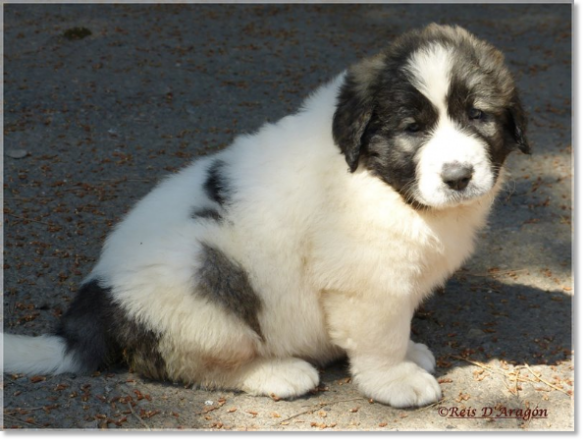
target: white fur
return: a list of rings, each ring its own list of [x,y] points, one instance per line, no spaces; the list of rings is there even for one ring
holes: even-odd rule
[[[413,53],[405,67],[408,72],[413,74],[413,80],[415,87],[433,103],[441,115],[446,115],[447,111],[447,104],[446,99],[450,84],[451,72],[453,64],[453,49],[445,47],[438,43],[426,46]]]
[[[437,381],[428,373],[434,369],[434,359],[427,347],[409,342],[410,322],[415,308],[434,288],[442,284],[471,253],[476,232],[484,224],[496,187],[469,203],[439,210],[417,211],[394,190],[363,168],[349,174],[344,158],[332,139],[331,126],[343,74],[309,98],[299,113],[262,128],[257,134],[237,138],[231,147],[213,156],[199,160],[162,183],[137,205],[107,239],[100,260],[87,279],[97,278],[110,288],[130,317],[141,321],[163,336],[159,347],[172,378],[229,388],[239,388],[254,394],[275,394],[283,397],[300,395],[318,385],[318,373],[307,361],[322,365],[347,352],[356,384],[366,396],[396,406],[416,406],[439,400],[441,393]],[[247,270],[251,284],[264,304],[259,320],[266,341],[261,340],[245,323],[197,295],[194,276],[200,263],[202,241],[217,248]],[[189,218],[193,208],[215,206],[201,189],[210,163],[217,158],[223,159],[230,187],[237,190],[222,223],[199,221]],[[422,193],[427,196],[435,166],[430,143],[421,155]],[[458,137],[455,128],[446,126],[437,132],[434,142],[444,155],[448,137]],[[61,343],[45,337],[38,349],[51,344],[50,366],[63,356]],[[470,156],[455,145],[454,157],[474,161],[476,153],[481,160],[481,146],[473,147]],[[27,349],[12,370],[34,372],[37,367],[27,365]],[[67,360],[54,373],[73,366]],[[10,344],[8,353],[19,351]]]
[[[78,369],[78,365],[71,354],[66,354],[64,341],[60,337],[44,335],[37,337],[3,334],[0,338],[3,338],[4,349],[4,371],[10,373],[22,373],[31,375],[40,373],[51,374],[57,374],[69,372],[76,372]]]
[[[415,363],[419,366],[425,370],[430,373],[434,373],[435,369],[435,360],[434,356],[427,346],[423,344],[410,341],[408,346],[406,355],[406,359]]]
[[[261,395],[274,395],[281,398],[287,398],[301,395],[312,389],[316,388],[319,383],[319,376],[317,370],[310,364],[302,359],[294,358],[278,359],[273,358],[269,359],[260,359],[246,366],[246,372],[241,375],[243,382],[237,386],[246,391]]]

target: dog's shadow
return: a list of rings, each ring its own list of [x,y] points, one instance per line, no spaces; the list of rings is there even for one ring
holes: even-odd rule
[[[572,310],[572,297],[561,291],[548,291],[531,286],[501,281],[490,277],[474,276],[463,271],[456,274],[443,289],[427,300],[416,312],[412,324],[412,339],[427,344],[436,356],[439,368],[447,368],[454,362],[467,359],[480,362],[487,362],[493,359],[503,360],[511,364],[552,365],[571,358]]]

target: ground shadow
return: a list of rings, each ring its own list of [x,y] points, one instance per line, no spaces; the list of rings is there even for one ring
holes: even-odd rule
[[[501,359],[513,364],[552,365],[570,358],[572,347],[572,297],[560,291],[548,291],[527,285],[505,283],[486,277],[475,277],[459,273],[446,285],[445,289],[427,300],[416,313],[412,323],[413,339],[426,343],[433,351],[439,361],[455,356],[463,356],[478,361],[488,361],[494,358]]]

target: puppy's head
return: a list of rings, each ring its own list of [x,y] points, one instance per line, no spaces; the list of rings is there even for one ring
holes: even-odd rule
[[[379,55],[365,60],[349,69],[339,93],[332,133],[352,172],[361,164],[400,193],[406,201],[417,207],[445,208],[467,203],[486,194],[494,187],[505,158],[514,148],[529,154],[530,149],[525,138],[526,121],[512,77],[504,64],[504,56],[492,46],[477,39],[460,27],[431,25],[423,30],[406,33]]]

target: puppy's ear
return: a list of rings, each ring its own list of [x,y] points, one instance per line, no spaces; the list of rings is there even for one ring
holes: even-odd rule
[[[374,102],[374,84],[383,63],[379,56],[363,61],[349,69],[346,75],[344,83],[340,89],[337,101],[337,107],[333,121],[333,137],[335,142],[345,156],[350,172],[354,172],[358,168],[360,154],[362,147],[362,137],[373,114]]]
[[[508,130],[510,133],[516,146],[525,154],[531,154],[531,148],[525,136],[527,121],[526,115],[517,93],[516,91],[513,97],[512,104],[508,109]]]

